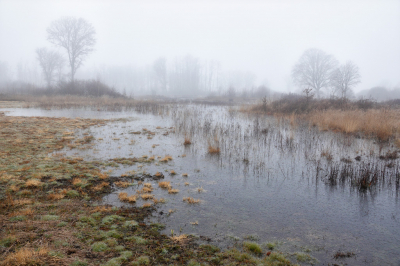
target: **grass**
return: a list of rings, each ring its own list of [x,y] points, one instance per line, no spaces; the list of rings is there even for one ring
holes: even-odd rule
[[[260,245],[254,242],[244,242],[243,244],[246,249],[253,253],[258,255],[262,253],[262,251]]]
[[[208,148],[208,153],[211,154],[219,154],[220,152],[220,151],[219,147],[215,147],[211,145],[209,145]]]
[[[187,197],[183,198],[183,201],[188,203],[191,204],[195,204],[200,202],[200,199],[195,199],[190,197]]]
[[[158,182],[158,186],[161,188],[166,189],[170,189],[171,187],[171,182],[169,181],[160,181],[162,182]]]
[[[185,146],[190,145],[192,144],[191,139],[187,136],[185,136],[184,143],[183,143]]]
[[[137,197],[136,195],[128,196],[128,194],[124,192],[122,192],[118,194],[118,198],[122,201],[124,202],[135,203],[137,201]]]

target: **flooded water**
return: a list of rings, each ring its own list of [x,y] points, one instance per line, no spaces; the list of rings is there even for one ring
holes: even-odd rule
[[[263,243],[275,243],[276,249],[286,252],[304,251],[318,260],[317,264],[382,265],[400,265],[399,159],[385,160],[378,157],[397,150],[395,147],[380,145],[371,140],[329,132],[321,132],[305,124],[264,116],[250,116],[239,113],[234,108],[185,105],[126,112],[107,112],[78,109],[65,110],[7,109],[8,115],[98,118],[127,118],[122,120],[111,122],[105,126],[92,128],[87,132],[97,140],[90,149],[65,149],[66,156],[81,156],[88,160],[155,156],[154,163],[137,163],[131,166],[110,167],[113,176],[119,176],[130,171],[154,174],[159,171],[165,175],[164,181],[170,181],[173,188],[180,189],[178,194],[170,194],[157,186],[157,181],[150,181],[155,189],[152,193],[157,198],[166,198],[166,203],[157,205],[157,211],[149,222],[160,222],[166,225],[165,234],[194,234],[211,238],[213,244],[225,247],[234,245],[237,241],[248,239]],[[113,193],[104,198],[104,202],[119,206],[125,205],[118,200],[118,192],[125,192],[132,195],[140,188],[136,185]],[[356,176],[366,174],[377,177],[376,185],[364,189],[357,185]],[[337,251],[354,252],[355,256],[344,259],[333,259]],[[201,203],[191,204],[183,201],[184,196],[199,199]],[[209,154],[209,146],[220,148],[220,154]],[[159,160],[169,154],[173,159],[164,164]],[[192,145],[183,145],[185,137],[190,138]],[[140,200],[135,205],[140,206],[146,201]],[[170,175],[172,169],[177,175]]]

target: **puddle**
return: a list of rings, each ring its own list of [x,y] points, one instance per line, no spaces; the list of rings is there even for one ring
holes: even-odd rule
[[[129,171],[154,173],[159,172],[164,174],[164,181],[170,181],[173,189],[179,189],[179,193],[169,194],[167,190],[159,188],[157,182],[151,181],[154,190],[152,194],[157,198],[164,198],[166,203],[157,205],[157,214],[148,222],[160,222],[166,224],[165,234],[195,234],[212,238],[214,244],[224,247],[233,246],[237,240],[249,239],[262,243],[275,243],[278,250],[292,252],[303,250],[318,259],[319,263],[347,263],[353,265],[397,265],[400,261],[400,230],[399,188],[394,178],[398,170],[398,160],[380,160],[378,156],[396,149],[392,147],[380,146],[372,141],[330,132],[321,132],[302,124],[292,125],[287,121],[266,117],[247,116],[227,107],[213,107],[189,105],[157,109],[154,115],[145,110],[124,112],[104,112],[82,109],[56,110],[24,109],[2,109],[7,115],[30,116],[45,116],[95,118],[128,118],[110,123],[105,126],[92,128],[87,132],[97,140],[89,149],[65,149],[66,155],[83,157],[87,160],[140,157],[145,156],[155,158],[154,162],[105,168],[113,170],[112,175],[119,176]],[[341,179],[339,173],[335,182],[328,181],[336,168],[341,169],[346,165],[353,169],[364,169],[368,164],[378,167],[386,178],[370,189],[361,190],[348,178]],[[143,186],[136,185],[105,196],[103,202],[119,206],[125,205],[117,199],[120,191],[132,195]],[[351,258],[333,260],[336,251],[353,252],[357,255]],[[220,154],[208,154],[208,146],[219,147]],[[190,204],[182,200],[186,197],[199,199],[200,203]],[[159,161],[168,154],[173,158],[165,163]],[[191,139],[192,145],[183,145],[186,136]],[[139,199],[135,205],[140,206],[148,201]],[[170,175],[172,169],[177,175]],[[391,162],[394,166],[386,167]]]

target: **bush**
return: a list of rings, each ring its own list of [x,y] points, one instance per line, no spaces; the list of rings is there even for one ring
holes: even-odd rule
[[[99,97],[105,95],[113,97],[124,97],[114,89],[101,82],[97,80],[76,80],[73,82],[62,82],[58,84],[58,90],[55,92],[58,94],[67,95],[71,95],[92,96]]]

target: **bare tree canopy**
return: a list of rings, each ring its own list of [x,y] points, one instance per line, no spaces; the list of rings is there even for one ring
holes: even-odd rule
[[[331,86],[335,89],[341,93],[341,97],[344,99],[354,86],[361,82],[360,80],[360,76],[358,67],[352,62],[348,61],[346,64],[342,65],[333,71],[331,77]]]
[[[63,47],[67,52],[71,73],[70,71],[71,80],[73,83],[76,70],[82,65],[84,60],[89,53],[93,51],[93,48],[96,42],[95,36],[96,32],[92,25],[82,18],[66,17],[52,22],[52,23],[47,30],[47,37],[48,41],[57,46]]]
[[[48,50],[47,48],[38,48],[36,51],[38,60],[48,87],[49,89],[57,73],[57,71],[60,72],[65,62],[63,57],[58,53],[55,51]]]
[[[331,55],[329,55],[322,51],[318,49],[307,49],[303,54],[296,65],[294,67],[292,71],[292,77],[296,85],[297,85],[303,90],[309,88],[313,89],[318,98],[320,95],[320,89],[329,87],[330,81],[330,77],[332,72],[337,65],[336,59]]]
[[[165,92],[167,89],[167,74],[166,59],[162,57],[161,57],[156,60],[155,60],[153,64],[153,68],[158,85],[157,87],[161,88],[161,90]]]

